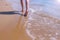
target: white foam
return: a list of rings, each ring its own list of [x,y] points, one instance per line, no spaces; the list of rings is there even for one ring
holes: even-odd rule
[[[31,34],[29,33],[31,32],[26,29],[27,34],[33,39],[31,40],[35,40],[35,37]]]
[[[60,34],[56,32],[56,35],[58,35]]]
[[[57,40],[55,37],[51,37],[50,40]]]
[[[36,11],[37,10],[32,9],[34,8],[29,8],[29,9],[32,13]]]
[[[31,20],[35,20],[30,16],[28,19]]]

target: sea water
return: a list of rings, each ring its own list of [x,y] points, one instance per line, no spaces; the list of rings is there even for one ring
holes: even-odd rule
[[[39,10],[44,12],[49,12],[47,14],[54,16],[54,17],[60,18],[60,1],[59,0],[29,0],[29,3],[31,6],[32,4],[36,4],[35,6],[32,6],[35,7],[35,9],[37,9],[38,10],[39,7]],[[21,10],[20,0],[5,0],[9,2],[14,10],[19,11]],[[30,9],[34,9],[32,7]],[[38,7],[35,7],[35,6],[38,6]],[[40,6],[39,6],[40,5]]]

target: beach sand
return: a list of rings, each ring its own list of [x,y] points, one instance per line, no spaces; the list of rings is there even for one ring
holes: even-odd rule
[[[13,8],[12,8],[10,3],[9,3],[5,0],[0,0],[0,40],[30,40],[29,36],[26,35],[25,30],[26,29],[23,29],[25,23],[24,23],[22,18],[25,18],[20,16],[20,15],[16,14],[12,13],[14,14],[6,14],[8,13],[3,14],[5,13],[1,14],[1,12],[13,12],[14,11]],[[22,23],[23,23],[23,24],[22,25]],[[28,38],[27,39],[27,37],[28,37]]]
[[[13,8],[12,8],[10,3],[6,2],[6,0],[0,0],[0,12],[9,11],[14,11]]]
[[[25,28],[23,28],[25,24],[24,22],[24,18],[23,20],[24,17],[22,17],[19,15],[15,14],[11,15],[7,15],[1,14],[0,17],[0,40],[31,40],[27,34],[26,35]]]
[[[34,40],[41,40],[44,39],[44,40],[60,40],[60,32],[59,31],[60,30],[60,20],[56,18],[52,17],[46,14],[43,13],[42,12],[35,12],[35,13],[32,13],[28,15],[28,17],[25,17],[17,14],[12,14],[12,15],[9,14],[8,16],[7,14],[4,15],[4,14],[0,14],[0,40],[33,40],[34,39]],[[27,30],[29,30],[27,31]],[[33,35],[31,36],[31,35]],[[34,36],[32,37],[32,36]],[[31,15],[32,14],[32,15]],[[29,33],[28,32],[29,32]]]
[[[43,12],[39,11],[35,11],[33,12],[29,12],[28,16],[26,17],[22,16],[18,14],[0,14],[0,40],[60,40],[60,19],[54,17],[49,15],[45,12],[41,11]],[[1,3],[0,6],[1,4],[0,9],[1,12],[8,11],[14,11],[10,5],[5,3],[5,1],[3,2],[2,0],[2,3],[0,2]],[[5,5],[5,6],[4,7],[4,5]],[[9,6],[6,6],[7,5]]]

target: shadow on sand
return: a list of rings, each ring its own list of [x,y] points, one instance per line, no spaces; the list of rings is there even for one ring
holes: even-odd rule
[[[17,14],[23,16],[23,14],[22,14],[18,11],[8,11],[4,12],[0,12],[0,14],[5,15],[10,15]]]

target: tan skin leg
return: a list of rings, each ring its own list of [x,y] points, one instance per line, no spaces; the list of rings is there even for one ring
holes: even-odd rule
[[[29,0],[26,0],[25,2],[26,6],[26,10],[24,16],[27,16],[28,14],[29,2]]]
[[[22,10],[21,10],[23,14],[24,10],[24,2],[23,1],[25,0],[21,0],[21,4]]]
[[[27,16],[28,12],[29,4],[29,0],[25,0],[26,9],[24,16]],[[23,3],[24,0],[21,0],[21,1],[22,13],[24,13],[24,1]]]

